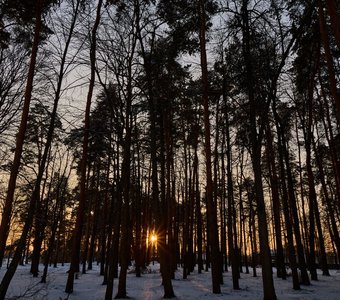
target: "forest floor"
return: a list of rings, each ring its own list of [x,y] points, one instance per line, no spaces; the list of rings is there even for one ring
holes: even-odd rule
[[[40,278],[33,278],[30,273],[30,265],[19,266],[14,278],[13,279],[7,294],[8,299],[55,300],[104,300],[106,286],[102,285],[103,277],[99,276],[99,267],[95,264],[93,270],[87,271],[87,274],[79,274],[79,278],[75,280],[74,291],[70,296],[64,292],[67,276],[68,265],[60,266],[56,268],[50,267],[47,284],[40,284]],[[190,299],[253,299],[251,300],[263,299],[261,269],[257,268],[257,277],[252,277],[252,269],[249,274],[242,273],[240,281],[240,290],[232,290],[231,272],[224,272],[224,285],[221,286],[222,293],[218,295],[211,294],[211,277],[210,272],[205,272],[198,274],[196,270],[185,280],[182,279],[182,271],[180,268],[176,273],[173,282],[173,286],[177,299],[183,300]],[[306,300],[340,300],[340,270],[331,270],[331,276],[322,276],[320,270],[319,281],[313,281],[310,286],[302,286],[301,290],[295,292],[292,288],[292,278],[290,277],[286,280],[277,279],[274,275],[274,282],[277,296],[279,300],[297,299]],[[153,265],[151,264],[148,268],[149,273],[143,274],[141,278],[136,278],[134,272],[129,272],[127,280],[127,288],[128,296],[133,299],[148,300],[162,299],[163,291],[158,264]],[[115,279],[114,286],[114,296],[117,290],[118,279]],[[0,277],[2,278],[6,268],[0,269]],[[41,271],[44,266],[40,266]]]

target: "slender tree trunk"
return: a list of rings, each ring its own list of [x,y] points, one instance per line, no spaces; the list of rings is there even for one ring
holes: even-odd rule
[[[302,227],[301,228],[301,233],[303,241],[303,244],[306,250],[306,253],[308,253],[308,246],[307,219],[305,209],[305,191],[303,177],[302,159],[300,142],[299,135],[298,124],[297,115],[296,117],[295,126],[297,146],[298,148],[298,163],[299,183],[300,191],[301,205],[298,209]]]
[[[75,273],[79,270],[79,261],[80,249],[84,217],[84,213],[86,201],[86,171],[88,152],[88,146],[90,123],[90,111],[95,81],[96,46],[96,36],[99,25],[103,0],[99,0],[97,6],[96,17],[91,34],[91,47],[90,52],[91,70],[91,74],[87,98],[85,115],[84,130],[82,149],[80,184],[79,206],[77,212],[76,223],[73,234],[73,238],[71,263],[65,290],[66,293],[73,293],[74,277]]]
[[[36,185],[38,189],[37,193],[40,196],[36,200],[36,208],[35,217],[33,223],[35,223],[34,233],[33,248],[31,259],[31,267],[30,271],[33,275],[33,277],[38,277],[39,271],[39,264],[41,252],[42,244],[44,239],[45,229],[47,223],[48,203],[50,198],[50,194],[52,186],[52,182],[49,183],[49,186],[46,199],[44,198],[48,175],[48,168],[46,168],[46,173],[43,185],[42,192],[40,185]],[[49,153],[47,161],[47,166],[49,165],[50,157],[51,152],[48,150]],[[51,169],[54,170],[54,166],[55,158]],[[39,160],[39,167],[41,164],[41,157]],[[53,178],[53,172],[50,177]]]
[[[213,162],[213,202],[215,203],[216,209],[216,215],[218,215],[217,208],[222,206],[221,205],[221,203],[219,203],[219,198],[218,191],[220,183],[220,177],[219,170],[220,172],[219,163],[219,159],[218,142],[220,139],[220,123],[219,125],[220,119],[219,117],[220,113],[220,101],[217,101],[216,107],[215,110],[216,110],[215,117],[216,115],[215,122],[215,143],[213,157],[214,157]],[[219,266],[220,284],[223,284],[223,255],[221,251],[219,251]],[[220,210],[220,216],[221,216],[219,221],[217,221],[220,228],[222,228],[223,224],[222,216],[221,215],[222,211],[222,207]]]
[[[109,204],[109,186],[110,171],[112,150],[112,139],[110,135],[109,140],[109,150],[106,173],[104,201],[102,219],[101,240],[100,245],[101,243],[100,264],[100,275],[104,275],[104,280],[103,285],[107,276],[107,272],[104,271],[107,267],[107,258],[106,254],[110,245],[110,241],[109,236],[112,236],[109,232],[110,224],[112,223],[109,212],[110,205]],[[110,121],[110,129],[112,129],[112,121]]]
[[[316,264],[315,249],[315,216],[314,211],[315,211],[316,195],[314,184],[314,175],[312,170],[311,161],[311,156],[310,141],[305,141],[306,151],[306,160],[308,180],[309,192],[309,268],[312,280],[317,280]],[[310,135],[312,132],[307,133]]]
[[[333,208],[329,194],[327,186],[325,179],[325,176],[322,162],[320,156],[320,155],[317,149],[315,140],[313,138],[313,147],[317,164],[320,176],[320,179],[326,207],[329,213],[328,212],[329,217],[327,218],[329,221],[330,230],[332,238],[333,239],[336,246],[338,255],[340,254],[340,239],[338,227],[336,223],[335,217],[333,213]],[[319,240],[323,240],[322,234],[319,233]],[[324,275],[328,275],[326,268],[324,271]],[[338,258],[339,262],[340,260],[340,255]],[[319,219],[320,221],[320,216]]]
[[[167,218],[167,224],[166,224],[168,236],[168,242],[167,246],[168,250],[168,254],[171,278],[174,278],[174,269],[173,267],[175,259],[175,252],[172,251],[173,247],[174,239],[174,228],[173,224],[174,216],[173,202],[174,198],[172,194],[172,190],[171,185],[172,181],[173,159],[172,131],[172,109],[165,104],[163,109],[164,135],[165,148],[166,156],[166,182],[165,201],[164,206],[166,207],[167,213],[166,220]],[[194,198],[193,200],[194,204]]]
[[[67,181],[63,181],[66,170],[66,168],[65,167],[63,177],[59,177],[62,179],[58,185],[57,190],[57,195],[56,204],[54,208],[55,214],[53,220],[52,226],[51,235],[48,242],[48,248],[45,254],[43,274],[41,279],[41,283],[46,283],[48,268],[50,261],[52,255],[56,245],[56,237],[59,224],[62,222],[62,217],[64,209],[65,203],[65,201],[64,194],[67,187]],[[68,178],[69,176],[71,174],[68,174]],[[70,167],[70,171],[71,173],[71,169]],[[61,198],[60,200],[60,196],[61,194]]]
[[[281,124],[277,129],[280,130],[282,151],[283,153],[286,170],[288,189],[288,196],[290,211],[293,217],[293,222],[295,239],[298,258],[299,266],[301,273],[301,284],[306,285],[310,285],[310,281],[308,276],[306,262],[303,247],[300,229],[300,225],[299,220],[295,194],[292,171],[290,164],[289,154],[286,143],[287,143],[285,138],[284,131]]]
[[[251,147],[252,161],[255,183],[255,191],[257,207],[259,234],[261,258],[264,299],[273,300],[277,299],[275,292],[272,274],[271,258],[269,246],[267,220],[263,191],[261,163],[261,145],[262,140],[261,136],[257,131],[257,114],[261,113],[258,109],[257,99],[255,98],[253,82],[253,74],[251,58],[250,37],[249,19],[248,4],[248,0],[243,0],[242,8],[243,34],[243,53],[245,61],[247,81],[248,83],[247,89],[249,100],[249,108],[251,132],[250,131]]]
[[[165,229],[166,225],[161,223],[163,222],[160,208],[158,178],[158,163],[157,150],[156,111],[156,103],[153,91],[154,87],[153,82],[151,63],[144,46],[144,43],[140,26],[140,20],[139,1],[135,1],[137,34],[140,42],[141,51],[143,59],[144,67],[147,79],[147,86],[150,121],[150,138],[151,160],[151,164],[152,198],[152,206],[158,229],[160,230]],[[164,298],[174,298],[175,296],[171,280],[171,269],[168,260],[168,253],[164,250],[168,248],[165,242],[165,236],[161,234],[159,242],[159,254],[161,266],[164,291]],[[153,32],[153,36],[150,42],[152,48],[154,45],[155,32]]]
[[[97,237],[98,223],[99,218],[98,217],[98,207],[96,207],[94,212],[93,219],[93,223],[91,233],[90,243],[89,246],[87,258],[88,264],[88,270],[92,270],[93,260],[94,260],[95,242]],[[99,199],[98,199],[96,203],[96,206],[98,206],[100,202]]]
[[[284,263],[284,256],[282,242],[282,233],[280,213],[281,207],[280,203],[279,188],[278,183],[279,185],[277,174],[274,155],[273,142],[272,134],[270,126],[267,126],[267,146],[268,166],[270,174],[270,178],[272,195],[273,206],[274,220],[275,233],[276,243],[276,255],[277,275],[279,278],[286,279],[286,271]],[[281,179],[284,180],[284,178]]]
[[[242,179],[244,175],[243,174],[243,149],[241,150],[239,154],[239,159],[240,165],[239,169],[241,174],[237,174],[237,182],[239,189],[239,202],[241,215],[240,217],[240,221],[242,224],[243,230],[244,231],[240,233],[243,234],[244,246],[244,259],[246,270],[246,274],[249,274],[248,257],[247,245],[246,232],[246,217],[244,207],[243,196],[243,192],[242,185],[243,181]],[[238,168],[237,171],[238,173]]]
[[[232,173],[232,165],[231,149],[229,129],[229,125],[228,114],[226,114],[226,139],[227,147],[226,151],[227,159],[227,190],[228,212],[227,218],[228,230],[228,242],[229,256],[231,263],[232,269],[232,273],[233,289],[237,290],[240,289],[239,284],[239,268],[240,266],[238,256],[239,256],[238,251],[237,242],[236,244],[237,238],[237,233],[233,225],[236,221],[235,207],[234,200],[234,193]]]
[[[226,203],[227,195],[226,182],[225,177],[226,179],[226,174],[225,159],[223,154],[222,156],[221,162],[222,176],[221,184],[222,186],[221,203],[220,207],[221,231],[221,245],[222,267],[222,271],[228,271],[228,267],[227,248],[227,236],[226,227],[227,223],[226,208]],[[223,126],[222,133],[222,150],[221,148],[222,153],[225,153],[225,149],[224,149],[226,141],[226,133],[225,126]]]
[[[182,198],[184,199],[184,214],[183,235],[182,253],[183,273],[183,279],[187,279],[188,271],[188,251],[189,229],[189,190],[188,186],[190,186],[188,172],[188,159],[189,155],[188,154],[187,135],[188,134],[184,133],[184,150],[183,148],[184,154],[184,181],[183,194]]]
[[[256,230],[255,225],[255,214],[253,206],[253,198],[249,191],[248,190],[248,194],[249,214],[249,233],[251,248],[251,256],[253,273],[253,277],[257,277],[257,273],[256,269],[257,259],[258,254],[257,251]]]
[[[122,171],[123,194],[122,221],[122,226],[121,249],[120,253],[121,261],[121,266],[117,294],[115,298],[127,298],[126,285],[127,270],[130,257],[130,233],[129,229],[130,219],[130,189],[131,181],[130,183],[131,170],[131,151],[132,117],[131,115],[132,111],[132,62],[136,40],[135,39],[132,47],[131,56],[129,56],[128,69],[127,96],[126,100],[125,125],[124,150],[123,154]]]
[[[197,237],[197,255],[198,273],[201,273],[204,268],[203,266],[202,251],[203,253],[202,234],[202,222],[201,205],[199,187],[199,179],[198,164],[197,143],[196,141],[194,148],[194,167],[195,189],[196,213],[197,231],[196,235]]]
[[[111,238],[111,243],[108,242],[107,257],[106,270],[105,275],[107,277],[107,281],[105,281],[105,277],[103,284],[107,284],[105,295],[105,300],[112,300],[113,293],[114,279],[117,274],[117,269],[119,253],[119,244],[120,234],[122,205],[121,192],[120,188],[112,194],[116,196],[116,201],[112,200],[111,205],[111,210],[110,208],[111,215],[115,215],[114,223],[112,220],[109,228],[114,227],[114,232]],[[115,214],[114,211],[115,203],[117,204]],[[117,167],[119,164],[117,162]],[[119,178],[119,175],[116,177]]]
[[[316,262],[315,245],[315,205],[317,198],[315,187],[314,176],[312,168],[312,158],[311,147],[313,136],[313,102],[315,83],[315,76],[318,68],[319,48],[316,44],[312,46],[312,53],[317,52],[316,59],[317,61],[311,63],[311,68],[312,68],[308,84],[307,93],[307,119],[307,123],[303,128],[304,135],[305,139],[306,161],[307,177],[308,181],[309,199],[309,268],[312,280],[317,280]]]
[[[286,177],[284,158],[284,149],[283,142],[284,144],[283,134],[283,130],[279,123],[278,116],[276,112],[275,105],[274,101],[273,109],[276,120],[276,124],[278,135],[278,146],[279,160],[281,180],[282,200],[285,225],[287,233],[288,247],[288,253],[290,265],[292,271],[293,283],[293,290],[300,290],[300,285],[298,273],[297,268],[296,256],[294,244],[293,228],[294,220],[291,214],[291,209],[289,206],[289,199],[288,201],[289,196],[287,192]]]
[[[205,4],[205,0],[199,0],[200,24],[199,36],[200,44],[200,54],[202,77],[203,98],[204,114],[204,144],[206,164],[206,179],[207,181],[206,186],[207,210],[209,225],[209,236],[211,248],[212,279],[213,293],[216,294],[221,294],[220,281],[220,274],[221,272],[218,233],[216,203],[214,204],[213,193],[212,169],[210,135],[209,102],[208,91],[209,87],[206,50],[206,36]]]

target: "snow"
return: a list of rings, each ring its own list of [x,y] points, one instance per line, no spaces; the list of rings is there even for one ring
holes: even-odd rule
[[[40,284],[40,278],[33,278],[30,272],[30,265],[19,266],[17,271],[12,281],[7,294],[8,299],[16,299],[21,296],[23,297],[19,299],[70,300],[100,300],[104,299],[106,286],[102,285],[103,277],[99,276],[99,266],[95,265],[93,270],[87,271],[87,274],[80,274],[75,281],[73,293],[69,295],[64,292],[67,276],[68,265],[49,268],[49,274],[46,284]],[[261,268],[257,269],[258,277],[254,277],[250,274],[241,273],[240,286],[241,290],[232,290],[231,271],[223,273],[224,283],[221,287],[222,293],[217,295],[211,293],[211,279],[210,272],[204,272],[200,275],[196,271],[190,274],[186,280],[182,280],[182,271],[180,268],[176,273],[173,282],[174,291],[178,299],[182,300],[189,299],[263,299],[262,287]],[[313,281],[310,286],[302,286],[300,291],[294,291],[292,288],[292,278],[290,277],[286,280],[279,279],[274,275],[274,282],[277,296],[279,300],[289,300],[293,299],[306,300],[318,300],[316,299],[336,300],[340,300],[340,271],[335,270],[331,270],[331,276],[322,276],[320,271],[318,281]],[[134,273],[130,272],[127,279],[127,288],[128,296],[133,299],[150,300],[161,299],[163,295],[163,289],[161,285],[161,281],[158,264],[152,265],[149,266],[149,273],[143,274],[141,278],[136,278]],[[118,279],[115,279],[114,286],[114,296],[117,291]],[[3,267],[0,272],[1,279],[5,271]],[[44,267],[40,266],[41,272]]]

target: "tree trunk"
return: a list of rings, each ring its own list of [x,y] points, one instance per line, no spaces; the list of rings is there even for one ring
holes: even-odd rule
[[[158,178],[158,163],[157,150],[156,111],[156,102],[153,91],[154,88],[153,83],[152,71],[150,58],[145,50],[144,43],[140,26],[140,20],[139,1],[135,1],[137,34],[139,39],[145,72],[146,73],[148,101],[149,106],[150,124],[150,139],[151,161],[152,200],[152,205],[154,216],[156,220],[156,224],[159,229],[166,228],[166,224],[162,224],[162,217],[160,209]],[[162,278],[164,290],[164,298],[174,298],[175,296],[171,280],[171,270],[167,258],[167,254],[162,247],[167,245],[161,243],[165,242],[165,236],[161,235],[159,244],[160,254],[159,252],[162,274]],[[155,32],[153,32],[153,39],[149,42],[151,43],[150,48],[154,46],[154,42]]]
[[[250,133],[251,146],[252,164],[254,174],[255,186],[255,192],[257,207],[259,234],[261,258],[264,299],[268,299],[273,300],[277,299],[275,292],[272,274],[271,258],[269,246],[267,220],[263,191],[261,163],[261,149],[262,135],[258,134],[257,129],[257,114],[261,113],[258,109],[257,99],[255,98],[253,82],[254,84],[251,58],[250,37],[249,19],[248,4],[248,0],[243,0],[242,8],[243,34],[243,53],[245,61],[245,65],[247,81],[247,91],[249,99],[249,113],[251,130]]]
[[[202,251],[203,253],[202,234],[202,220],[201,205],[199,187],[199,182],[198,161],[197,148],[197,144],[196,142],[194,149],[194,168],[193,173],[194,171],[195,185],[195,191],[196,211],[197,233],[196,232],[197,240],[197,255],[198,273],[201,273],[204,268],[203,266]]]
[[[255,224],[255,214],[253,206],[253,200],[252,196],[248,190],[249,215],[249,233],[251,248],[251,256],[253,273],[253,277],[257,277],[257,273],[256,269],[258,252],[257,251],[256,231]]]
[[[331,157],[332,165],[334,172],[335,182],[336,186],[336,190],[335,190],[337,198],[340,199],[340,168],[339,155],[336,147],[336,143],[334,135],[332,126],[331,113],[330,114],[331,109],[329,106],[328,100],[326,96],[326,93],[323,81],[319,73],[319,81],[321,89],[321,94],[323,100],[321,104],[324,109],[325,116],[322,120],[325,132],[325,136],[327,141],[329,145]],[[340,210],[340,201],[338,201],[338,207]],[[321,98],[320,101],[321,103]]]
[[[330,17],[331,25],[335,38],[338,47],[340,50],[340,22],[338,12],[338,8],[335,0],[326,0],[326,3],[328,14]],[[319,14],[320,21],[322,21],[324,20],[324,16],[320,16]],[[319,5],[321,5],[321,2],[319,2]]]
[[[295,191],[292,172],[290,164],[289,154],[286,143],[287,143],[284,133],[284,129],[279,127],[281,131],[281,139],[282,139],[281,143],[287,175],[288,193],[288,197],[290,209],[290,213],[292,214],[293,218],[293,222],[295,239],[298,258],[299,266],[301,273],[301,284],[306,285],[310,285],[309,277],[308,276],[305,258],[302,242],[300,228],[297,205],[296,202]]]
[[[99,25],[103,0],[99,0],[97,5],[96,18],[92,29],[91,38],[90,60],[91,62],[91,74],[87,98],[85,114],[84,129],[81,164],[80,185],[79,205],[76,219],[76,223],[73,234],[73,238],[71,263],[65,290],[66,293],[73,293],[74,276],[79,268],[79,259],[82,233],[86,200],[86,171],[88,152],[88,146],[90,123],[90,111],[95,81],[96,47],[96,36]]]
[[[200,44],[200,56],[202,76],[203,99],[204,113],[204,144],[206,164],[206,186],[207,210],[209,225],[209,235],[211,250],[212,278],[213,294],[221,294],[220,281],[220,275],[221,271],[220,260],[217,218],[216,203],[214,203],[213,194],[212,167],[210,138],[209,101],[208,92],[209,88],[207,64],[206,45],[206,36],[205,4],[205,0],[199,0],[200,24],[199,36]]]
[[[121,248],[120,252],[121,264],[117,294],[115,298],[127,298],[126,287],[126,281],[128,265],[130,257],[130,233],[129,228],[130,220],[130,183],[131,185],[130,179],[131,173],[130,169],[131,159],[131,149],[132,119],[131,115],[132,111],[132,62],[135,45],[135,39],[132,48],[131,56],[129,56],[128,68],[127,89],[125,120],[125,131],[124,144],[122,168],[123,199],[122,216],[122,227]]]
[[[64,182],[61,181],[57,188],[57,195],[56,204],[54,208],[54,212],[55,212],[51,228],[51,235],[48,242],[48,248],[45,254],[44,263],[44,267],[43,274],[41,279],[41,283],[46,283],[48,268],[52,254],[55,248],[57,231],[59,225],[62,220],[63,213],[65,204],[65,199],[63,195],[61,199],[59,198],[60,192],[64,193],[67,187],[67,182],[68,181]],[[62,175],[65,175],[66,168],[64,170],[64,174]],[[64,176],[60,177],[64,179]],[[71,172],[71,167],[70,170]]]
[[[280,124],[278,116],[276,112],[275,105],[274,101],[273,107],[274,115],[276,120],[276,124],[278,135],[278,146],[279,160],[281,180],[282,194],[283,214],[284,212],[285,225],[287,233],[288,247],[288,252],[290,267],[292,271],[293,283],[293,290],[300,290],[300,285],[298,273],[297,268],[296,256],[294,242],[293,229],[294,219],[292,216],[292,210],[289,206],[289,196],[287,192],[286,177],[284,158],[284,150],[285,152],[283,133],[284,135],[284,130]]]
[[[286,279],[286,271],[284,263],[284,256],[282,242],[282,233],[280,213],[281,208],[280,202],[279,189],[279,185],[276,168],[275,161],[273,145],[273,141],[272,134],[270,126],[267,126],[267,151],[268,167],[270,175],[270,179],[272,196],[273,207],[274,221],[275,232],[276,246],[276,259],[277,275],[279,278]],[[281,179],[284,180],[284,178]]]
[[[109,232],[112,232],[112,226],[114,232],[109,239],[107,251],[106,272],[105,272],[103,285],[107,284],[105,295],[105,300],[112,300],[113,293],[114,279],[116,277],[119,253],[119,249],[120,229],[121,225],[122,205],[123,205],[121,197],[121,190],[117,187],[118,190],[113,192],[113,195],[116,195],[116,202],[112,199],[110,211],[112,213],[110,214],[115,216],[113,223],[113,218],[110,218]],[[116,212],[114,213],[115,204],[117,204],[116,208]],[[110,239],[112,243],[109,243]],[[117,162],[117,167],[119,164]],[[116,177],[119,178],[119,175]]]
[[[332,240],[333,239],[336,246],[338,255],[339,255],[338,259],[340,262],[340,239],[338,227],[336,223],[335,217],[333,213],[332,213],[334,208],[333,208],[329,194],[327,186],[325,179],[325,176],[322,162],[318,151],[317,150],[316,143],[314,139],[313,140],[313,147],[317,164],[320,176],[321,185],[326,207],[329,213],[328,212],[329,218],[328,216],[329,223],[331,230],[331,236],[333,236]],[[319,231],[319,240],[323,240],[322,233],[321,235]],[[324,275],[330,275],[326,273],[328,270],[324,269]],[[319,219],[320,221],[320,216]]]
[[[237,233],[233,225],[236,221],[235,207],[234,200],[234,193],[232,173],[232,162],[231,149],[229,129],[229,125],[228,114],[226,114],[226,139],[227,147],[226,151],[227,161],[227,190],[228,212],[227,218],[228,232],[228,241],[229,257],[231,262],[232,272],[233,289],[237,290],[240,289],[239,284],[239,276],[240,278],[239,269],[240,266],[238,256],[239,256],[238,251],[237,242],[236,244],[237,238]]]
[[[318,0],[319,21],[321,38],[323,43],[328,71],[330,88],[333,99],[336,109],[336,115],[339,125],[340,123],[340,95],[337,89],[337,84],[334,67],[333,59],[330,47],[329,37],[327,32],[325,18],[321,0]],[[336,10],[332,11],[331,9],[335,9],[336,7],[334,0],[327,0],[328,10],[331,19],[333,30],[337,24],[337,27],[335,33],[336,40],[339,44],[340,40],[338,40],[340,35],[339,28],[339,24]]]
[[[0,266],[1,268],[4,256],[7,238],[9,233],[14,197],[16,186],[16,182],[18,174],[23,147],[27,126],[30,104],[32,96],[34,74],[35,70],[36,62],[40,39],[40,35],[42,28],[42,18],[43,0],[37,1],[35,21],[34,36],[31,52],[31,54],[24,97],[24,102],[19,129],[19,130],[16,136],[16,143],[14,157],[11,169],[6,198],[5,201],[0,226]],[[5,296],[6,291],[1,291],[1,297]]]

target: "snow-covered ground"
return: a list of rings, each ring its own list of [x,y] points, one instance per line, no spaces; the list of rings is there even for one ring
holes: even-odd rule
[[[32,278],[29,272],[30,266],[26,266],[19,266],[11,285],[7,294],[8,299],[16,299],[21,296],[23,297],[19,299],[36,299],[63,300],[67,299],[72,300],[100,300],[104,299],[105,291],[106,286],[102,285],[102,277],[99,276],[98,266],[95,265],[93,270],[89,271],[75,280],[74,291],[70,296],[64,292],[67,276],[68,265],[49,268],[48,284],[39,284],[40,278]],[[224,285],[222,285],[222,294],[217,295],[211,294],[211,280],[210,273],[206,272],[198,275],[196,271],[187,277],[189,278],[183,281],[181,269],[176,272],[176,279],[172,282],[177,299],[250,299],[254,300],[263,298],[262,287],[261,270],[258,268],[258,277],[254,278],[251,274],[241,274],[240,284],[241,290],[232,290],[231,272],[224,273]],[[326,277],[319,274],[319,281],[314,282],[309,286],[302,286],[301,291],[293,291],[292,286],[291,277],[284,281],[274,277],[276,293],[279,300],[298,299],[305,300],[303,299],[340,300],[340,271],[331,270],[331,277]],[[145,274],[140,278],[136,278],[134,273],[128,274],[127,285],[128,296],[133,299],[150,300],[161,299],[163,295],[163,291],[159,271],[159,265],[155,264],[154,266],[150,265],[150,274]],[[117,290],[118,280],[115,278],[114,287],[114,296]],[[3,267],[0,273],[1,279],[5,271]]]

